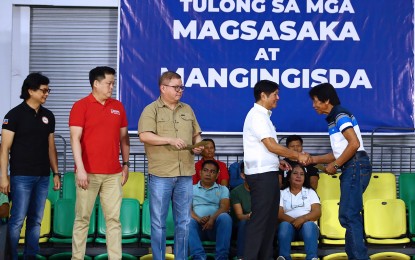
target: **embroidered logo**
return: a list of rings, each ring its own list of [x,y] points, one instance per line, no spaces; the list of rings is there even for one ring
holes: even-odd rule
[[[120,111],[119,110],[111,109],[111,113],[116,115],[120,115]]]
[[[49,122],[48,118],[44,116],[43,115],[42,120],[44,124],[48,124]]]
[[[8,123],[8,119],[4,119],[3,121],[3,125],[7,125]]]

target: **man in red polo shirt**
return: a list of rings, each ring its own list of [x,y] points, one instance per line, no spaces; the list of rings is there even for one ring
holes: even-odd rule
[[[91,94],[75,103],[72,108],[69,120],[71,143],[76,169],[76,216],[73,230],[72,259],[84,259],[86,247],[86,241],[90,218],[98,192],[105,217],[107,226],[107,247],[109,259],[122,259],[121,226],[119,218],[122,198],[121,185],[125,184],[128,178],[129,156],[129,142],[126,113],[122,104],[117,100],[111,98],[114,82],[115,70],[109,67],[96,67],[90,71],[89,78],[92,89]],[[119,160],[120,147],[123,161],[122,166]]]

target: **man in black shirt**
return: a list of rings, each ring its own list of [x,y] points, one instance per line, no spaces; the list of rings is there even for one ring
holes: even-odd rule
[[[10,196],[12,203],[11,214],[8,224],[8,236],[10,244],[11,259],[18,259],[18,243],[22,226],[26,217],[26,224],[24,255],[24,259],[34,259],[39,249],[40,224],[42,219],[45,204],[48,193],[50,169],[54,172],[54,190],[60,189],[60,176],[58,172],[58,165],[56,148],[54,139],[55,123],[55,118],[52,112],[42,106],[45,102],[50,92],[48,78],[38,73],[30,73],[23,83],[20,97],[24,100],[21,104],[9,111],[4,118],[2,126],[2,140],[0,154],[0,192],[7,194],[10,192]],[[10,181],[7,175],[9,163],[10,161]]]
[[[309,182],[312,188],[315,190],[317,189],[319,177],[318,170],[317,168],[313,167],[316,164],[310,164],[312,165],[305,166],[307,171],[305,176],[306,180],[305,181]],[[299,152],[303,152],[303,139],[298,135],[291,135],[286,138],[286,147],[291,150],[293,150]],[[285,182],[286,183],[286,179],[287,171],[284,171],[280,170],[279,173],[279,179],[281,186],[281,190],[285,188],[286,188]],[[285,158],[284,161],[285,161],[292,166],[296,164],[298,164],[298,162],[290,160],[289,158]]]

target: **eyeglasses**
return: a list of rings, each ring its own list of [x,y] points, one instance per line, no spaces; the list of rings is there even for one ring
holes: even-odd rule
[[[165,86],[174,88],[176,92],[179,92],[181,89],[182,93],[185,89],[185,86],[181,85],[183,86],[174,86],[166,85],[162,84]]]
[[[42,92],[44,94],[52,92],[51,91],[51,89],[49,88],[43,88],[45,89],[38,88],[40,89],[36,89]]]
[[[300,204],[293,205],[293,198],[292,200],[293,195],[291,193],[290,199],[291,197],[291,209],[299,208],[300,207],[304,207],[304,195],[302,194],[301,193],[302,203]]]
[[[215,174],[217,174],[217,170],[212,170],[214,169],[210,170],[206,168],[203,168],[202,171],[206,173]]]

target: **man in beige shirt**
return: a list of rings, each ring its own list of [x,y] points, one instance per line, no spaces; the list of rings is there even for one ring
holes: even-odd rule
[[[150,195],[151,239],[151,245],[154,260],[165,259],[166,225],[166,220],[170,201],[172,201],[175,224],[174,251],[175,259],[188,259],[188,245],[190,213],[192,198],[192,176],[195,172],[194,163],[194,154],[199,154],[203,149],[203,145],[195,148],[188,147],[201,141],[201,130],[194,113],[190,106],[180,101],[185,88],[182,83],[181,76],[175,72],[167,71],[162,74],[159,80],[160,97],[145,108],[140,117],[138,124],[138,134],[141,142],[143,142],[148,160],[149,172],[148,187]]]

